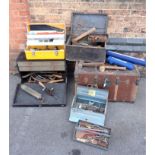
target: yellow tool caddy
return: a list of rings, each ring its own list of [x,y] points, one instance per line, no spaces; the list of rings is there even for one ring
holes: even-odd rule
[[[65,24],[60,23],[46,24],[34,23],[36,24],[28,24],[27,29],[27,41],[25,51],[26,59],[29,60],[61,60],[65,59],[65,36],[66,32],[65,28]]]

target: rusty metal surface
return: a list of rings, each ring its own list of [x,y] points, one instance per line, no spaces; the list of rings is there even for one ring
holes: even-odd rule
[[[103,42],[101,43],[107,42],[108,38],[108,36],[106,33],[105,35],[99,34],[93,34],[88,36],[88,41],[93,42],[91,43]]]

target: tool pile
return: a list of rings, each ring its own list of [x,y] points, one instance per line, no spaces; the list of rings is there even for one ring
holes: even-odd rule
[[[22,79],[26,79],[29,83],[37,82],[48,83],[52,83],[63,82],[65,79],[64,75],[61,73],[55,72],[57,73],[46,72],[40,73],[42,72],[36,73],[33,72],[25,75],[22,75]]]
[[[146,63],[145,59],[140,59],[109,50],[106,51],[106,45],[109,39],[107,32],[108,21],[108,17],[106,14],[76,13],[78,12],[72,14],[71,29],[70,35],[66,44],[66,53],[65,50],[65,24],[29,24],[27,34],[27,45],[25,51],[20,53],[17,60],[17,65],[21,78],[21,82],[17,86],[13,106],[66,106],[66,88],[67,80],[66,63],[65,59],[70,62],[75,61],[75,67],[74,75],[75,79],[75,90],[70,112],[69,120],[76,123],[74,134],[74,140],[107,150],[109,145],[109,139],[111,135],[111,129],[106,127],[105,126],[105,122],[107,113],[108,101],[117,102],[125,102],[132,103],[135,101],[140,77],[136,64],[145,67]]]
[[[65,25],[60,23],[54,24],[40,24],[34,23],[36,24],[28,24],[27,29],[27,42],[25,52],[21,52],[17,60],[17,66],[20,74],[21,80],[21,84],[18,84],[13,105],[14,106],[66,106],[66,70],[65,53],[64,49],[65,45]],[[26,100],[23,99],[26,98]]]
[[[73,99],[71,107],[69,120],[76,123],[74,139],[77,141],[92,145],[98,147],[102,149],[108,149],[109,142],[109,138],[111,134],[111,129],[105,127],[105,122],[107,110],[108,101],[121,102],[128,102],[132,103],[135,101],[138,88],[138,85],[140,78],[139,72],[134,64],[138,65],[145,66],[145,60],[137,58],[111,51],[107,51],[105,50],[108,40],[107,27],[108,23],[108,19],[107,15],[103,14],[73,13],[72,17],[71,26],[71,34],[67,42],[66,49],[66,59],[70,61],[76,61],[74,74],[75,78],[75,95]],[[110,132],[107,134],[103,131]]]

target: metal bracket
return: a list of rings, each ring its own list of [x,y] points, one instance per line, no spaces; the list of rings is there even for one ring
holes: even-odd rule
[[[110,80],[106,77],[104,80],[103,87],[104,88],[106,88],[110,86],[111,84]]]

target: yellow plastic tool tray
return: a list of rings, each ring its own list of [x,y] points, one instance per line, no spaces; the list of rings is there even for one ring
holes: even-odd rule
[[[60,60],[65,59],[65,53],[64,46],[50,46],[46,47],[48,46],[37,47],[31,46],[32,47],[27,47],[25,50],[26,59],[29,60]]]

